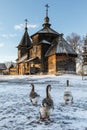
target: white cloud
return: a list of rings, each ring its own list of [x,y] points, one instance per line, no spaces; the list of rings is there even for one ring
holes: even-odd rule
[[[23,30],[24,26],[23,24],[18,24],[20,25],[15,25],[14,28],[16,30]]]
[[[12,38],[17,36],[17,34],[2,34],[1,36],[4,38]]]
[[[16,37],[18,35],[16,34],[9,34],[9,37]]]
[[[37,25],[33,24],[29,24],[28,27],[29,28],[37,28]]]
[[[23,30],[25,27],[25,25],[21,24],[17,25],[15,25],[14,28],[16,30]],[[31,28],[37,28],[37,25],[35,24],[28,24],[28,26],[26,27]]]
[[[0,43],[0,47],[1,49],[4,45],[4,43]]]

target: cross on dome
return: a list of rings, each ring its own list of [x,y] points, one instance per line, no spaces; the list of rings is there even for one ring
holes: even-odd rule
[[[48,15],[48,11],[49,5],[47,4],[45,5],[46,9],[46,18]]]

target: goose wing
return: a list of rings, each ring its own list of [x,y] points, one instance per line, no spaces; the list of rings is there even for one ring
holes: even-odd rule
[[[49,98],[44,98],[42,102],[42,105],[49,108],[53,108],[54,107],[53,100]]]
[[[30,98],[35,98],[40,96],[35,92],[31,92],[30,94]]]

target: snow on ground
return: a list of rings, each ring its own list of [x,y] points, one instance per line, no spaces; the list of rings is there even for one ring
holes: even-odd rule
[[[87,130],[87,80],[82,80],[82,76],[72,75],[63,75],[59,76],[51,75],[47,75],[41,76],[43,75],[37,76],[33,75],[27,76],[2,76],[1,74],[0,79],[0,130]],[[45,97],[45,92],[46,86],[49,84],[52,86],[51,95],[54,101],[54,109],[49,121],[45,121],[43,122],[39,120],[39,110],[42,99]],[[66,80],[68,79],[70,83],[70,89],[72,93],[74,99],[74,103],[71,105],[64,105],[64,101],[63,97],[66,85]],[[33,82],[35,86],[35,90],[40,94],[40,98],[39,102],[37,106],[32,106],[29,99],[29,93],[31,88],[29,84]]]

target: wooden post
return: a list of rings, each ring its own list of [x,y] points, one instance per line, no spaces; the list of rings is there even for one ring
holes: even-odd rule
[[[82,81],[83,79],[84,72],[83,69],[83,62],[82,64]]]
[[[67,80],[67,88],[69,85],[69,80]]]

